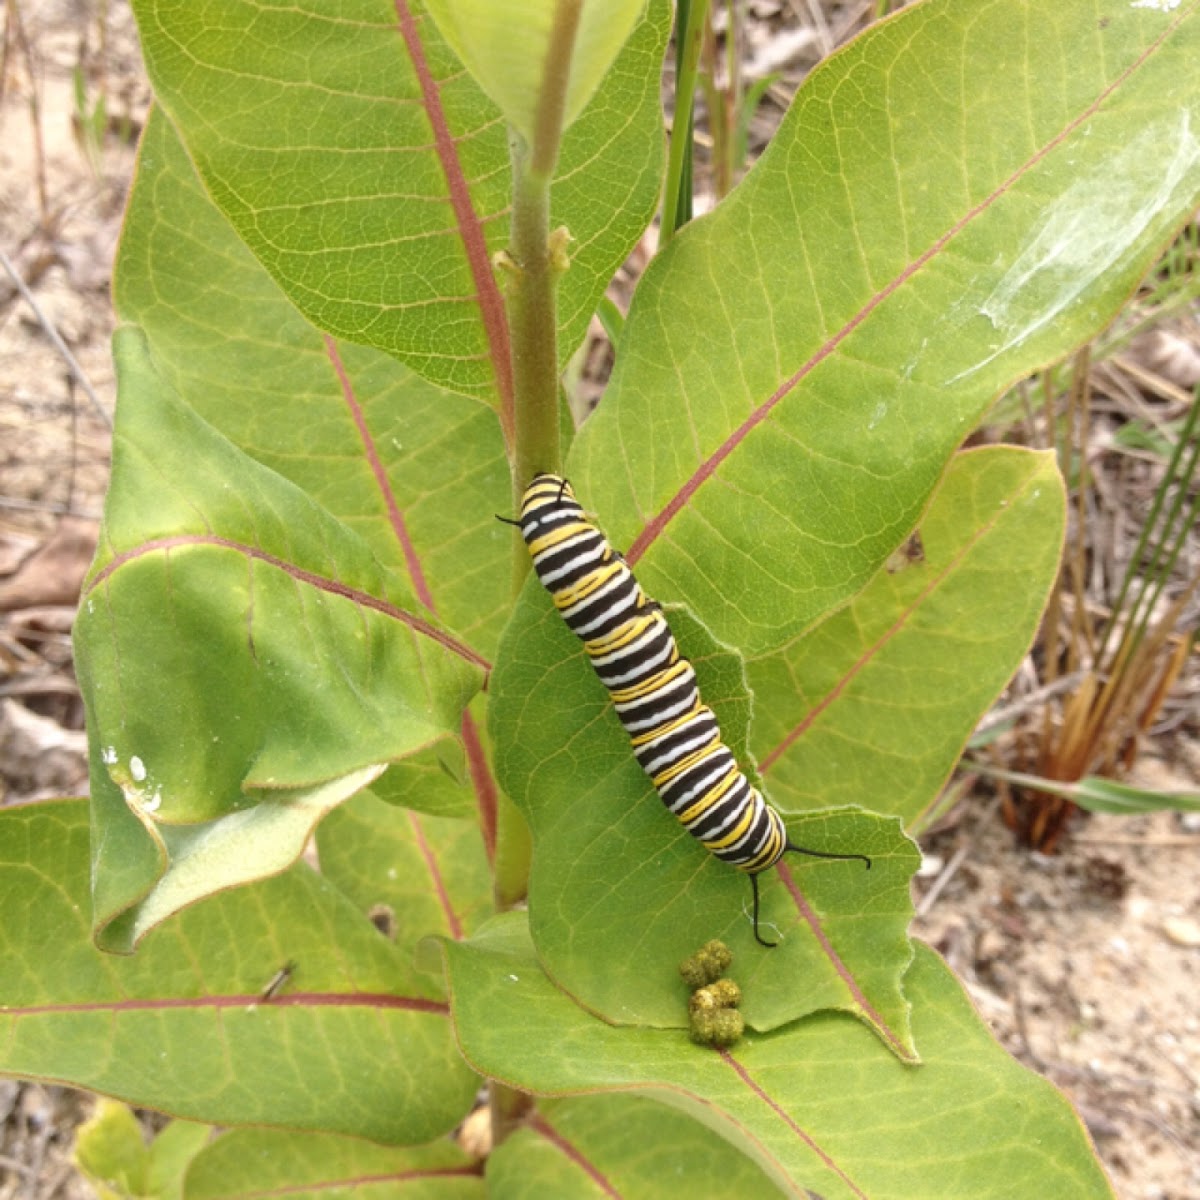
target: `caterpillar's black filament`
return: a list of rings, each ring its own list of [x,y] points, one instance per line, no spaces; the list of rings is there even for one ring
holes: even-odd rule
[[[637,758],[669,811],[715,856],[749,875],[752,882],[754,935],[761,944],[771,946],[760,936],[757,874],[773,866],[789,850],[820,857],[870,859],[861,854],[828,854],[791,845],[782,819],[743,775],[731,751],[723,744],[716,718],[700,697],[692,665],[682,656],[660,607],[645,594],[626,563],[584,513],[565,478],[540,473],[525,490],[518,526],[529,549],[536,572],[569,627],[580,638],[596,672],[609,691]]]

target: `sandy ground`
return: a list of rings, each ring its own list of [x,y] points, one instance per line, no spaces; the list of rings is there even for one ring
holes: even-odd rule
[[[70,346],[105,412],[113,409],[114,385],[108,346],[113,320],[107,288],[121,209],[135,159],[120,117],[139,127],[150,94],[140,72],[132,23],[123,4],[112,3],[103,51],[89,5],[42,0],[21,4],[24,41],[9,28],[8,68],[0,109],[0,246],[28,284],[44,317],[0,277],[0,780],[0,794],[10,801],[33,794],[78,794],[85,788],[81,712],[70,669],[69,628],[79,582],[90,555],[107,475],[108,427],[46,334],[49,323]],[[1135,819],[1105,817],[1075,822],[1059,854],[1049,859],[1017,848],[988,796],[973,795],[925,842],[926,868],[916,885],[917,933],[939,948],[966,983],[981,1013],[1012,1053],[1059,1084],[1081,1113],[1120,1195],[1131,1200],[1200,1199],[1200,877],[1196,869],[1200,827],[1165,814]],[[88,1113],[88,1097],[60,1089],[0,1080],[0,1199],[88,1195],[68,1161],[74,1126]],[[1195,788],[1200,774],[1197,741],[1177,735],[1154,742],[1143,767],[1156,785]],[[93,99],[103,82],[109,97],[110,128],[97,155],[89,156],[76,132],[72,71],[82,61]],[[31,76],[39,111],[30,115]]]

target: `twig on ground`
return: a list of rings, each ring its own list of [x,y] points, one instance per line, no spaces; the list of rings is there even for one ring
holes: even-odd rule
[[[36,317],[42,329],[63,358],[80,387],[84,390],[100,418],[111,428],[112,419],[101,403],[87,375],[49,318],[44,312],[5,252],[0,249],[0,263]]]
[[[1008,722],[1040,704],[1076,686],[1085,673],[1077,671],[1068,675],[1062,676],[1030,692],[1026,695],[1000,708],[992,709],[978,724],[975,731],[976,735],[986,732]]]
[[[1073,840],[1079,845],[1119,845],[1161,848],[1181,848],[1200,849],[1200,836],[1184,834],[1177,835],[1150,835],[1142,837],[1108,835],[1094,836],[1086,836],[1076,835]]]
[[[957,872],[970,850],[970,842],[964,842],[956,851],[917,905],[915,911],[916,917],[923,917],[928,913],[944,889]]]

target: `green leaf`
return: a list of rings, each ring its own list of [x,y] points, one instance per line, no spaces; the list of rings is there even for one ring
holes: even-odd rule
[[[76,1165],[96,1190],[101,1200],[128,1200],[135,1197],[147,1197],[156,1200],[180,1200],[183,1193],[183,1176],[192,1161],[202,1150],[212,1133],[210,1126],[181,1121],[170,1122],[147,1146],[142,1128],[132,1111],[126,1105],[101,1098],[97,1103],[93,1116],[78,1129],[73,1157]]]
[[[156,109],[146,127],[113,285],[120,315],[141,325],[156,369],[196,413],[249,456],[299,486],[366,542],[380,562],[407,577],[417,598],[464,641],[485,655],[493,652],[509,606],[509,541],[491,515],[510,504],[510,485],[494,415],[484,406],[428,384],[382,353],[329,341],[304,320],[240,241],[204,191],[171,125]],[[389,768],[377,784],[392,799],[442,813],[472,814],[480,801],[472,782],[487,776],[474,717],[463,716],[466,753],[444,741]],[[140,893],[145,881],[136,872],[128,887]],[[446,446],[455,446],[453,468],[447,471]],[[125,904],[126,891],[118,889],[113,908]],[[143,515],[149,529],[157,517],[152,509]]]
[[[399,1195],[412,1200],[483,1200],[484,1188],[479,1167],[448,1141],[405,1149],[385,1148],[354,1139],[324,1134],[300,1134],[257,1129],[233,1130],[218,1139],[196,1159],[187,1177],[187,1200],[241,1200],[252,1195],[285,1194],[300,1200],[343,1193],[382,1200]]]
[[[1120,814],[1134,814],[1158,811],[1200,812],[1200,793],[1167,793],[1136,787],[1116,781],[1093,777],[1087,777],[1064,791],[1068,798],[1081,807],[1094,812],[1106,812]]]
[[[1063,490],[1053,454],[995,447],[959,453],[952,461],[919,525],[921,557],[888,564],[845,608],[778,652],[747,664],[757,703],[752,743],[773,801],[785,813],[831,804],[854,803],[902,817],[907,827],[920,819],[934,801],[978,721],[1003,688],[1034,637],[1048,592],[1056,578],[1065,518]]]
[[[1158,791],[1096,776],[1088,776],[1076,782],[1063,781],[988,766],[983,768],[986,773],[1030,789],[1061,796],[1087,810],[1122,815],[1134,815],[1159,811],[1200,812],[1200,794],[1194,793]]]
[[[153,1196],[182,1200],[185,1173],[196,1156],[210,1140],[213,1131],[210,1126],[184,1121],[172,1121],[155,1137],[149,1148],[149,1183]]]
[[[453,1127],[468,1108],[478,1082],[459,1056],[436,982],[419,973],[332,885],[302,864],[262,884],[220,894],[168,920],[130,958],[101,954],[91,943],[88,916],[88,811],[81,801],[0,810],[0,960],[0,1073],[71,1084],[198,1121],[225,1124],[251,1123],[343,1133],[387,1143],[423,1143]],[[277,978],[285,963],[292,967],[286,979]],[[274,980],[278,991],[263,995]]]
[[[538,966],[520,915],[511,913],[470,943],[444,943],[455,1024],[462,1051],[479,1071],[512,1087],[551,1096],[620,1091],[641,1092],[690,1114],[752,1158],[789,1195],[818,1194],[826,1200],[879,1196],[985,1200],[1017,1196],[1053,1196],[1057,1200],[1097,1200],[1114,1196],[1079,1120],[1058,1090],[1019,1064],[993,1040],[949,970],[929,949],[920,946],[906,982],[924,1066],[905,1065],[857,1022],[837,1013],[819,1013],[766,1035],[747,1034],[730,1052],[697,1047],[680,1031],[616,1029],[599,1020],[554,987]]]
[[[404,957],[413,957],[420,939],[435,933],[458,939],[472,932],[481,919],[492,912],[491,876],[476,822],[430,816],[385,804],[367,791],[329,814],[317,831],[317,846],[322,874],[356,904],[364,914],[380,914],[391,927],[392,939]],[[436,988],[441,989],[440,969],[436,977]]]
[[[726,201],[675,237],[639,282],[604,402],[581,431],[567,465],[574,485],[660,601],[684,599],[716,637],[755,658],[776,650],[856,595],[913,528],[955,448],[1002,388],[1093,335],[1113,315],[1178,226],[1200,202],[1200,10],[1191,2],[1170,12],[1117,0],[1028,1],[991,6],[931,0],[872,27],[810,74],[768,150]]]
[[[186,404],[250,457],[295,484],[364,540],[381,563],[408,578],[412,592],[450,629],[484,655],[492,655],[511,603],[509,576],[510,539],[493,517],[511,504],[511,486],[495,416],[487,406],[428,384],[383,353],[329,340],[305,320],[243,244],[204,190],[175,132],[158,109],[147,121],[115,271],[114,295],[120,317],[143,331],[156,370]]]
[[[510,172],[505,124],[414,0],[346,0],[337,13],[232,0],[213,9],[175,0],[140,0],[134,5],[144,54],[157,98],[173,121],[215,202],[298,309],[321,330],[386,351],[432,381],[500,407],[502,423],[511,431],[511,357],[501,298],[489,257],[507,245]],[[600,295],[649,222],[658,198],[662,153],[659,74],[670,23],[669,4],[654,0],[564,141],[552,197],[551,223],[567,225],[573,237],[571,268],[559,287],[559,344],[563,362],[581,339]]]
[[[73,1158],[76,1165],[93,1186],[102,1200],[122,1200],[129,1197],[147,1195],[145,1175],[147,1151],[140,1125],[129,1106],[101,1099],[93,1114],[78,1130]]]
[[[475,796],[471,792],[467,769],[461,745],[440,744],[388,768],[372,786],[373,793],[386,801],[441,817],[469,818],[476,814]]]
[[[104,877],[110,859],[124,877],[98,883],[97,923],[126,914],[110,945],[123,949],[163,917],[215,889],[264,876],[295,860],[320,815],[374,778],[388,764],[458,733],[464,704],[482,680],[482,657],[431,622],[402,580],[380,566],[367,545],[288,481],[249,459],[174,397],[152,366],[144,341],[127,329],[116,341],[121,394],[114,440],[114,470],[97,557],[85,585],[74,641],[93,750],[97,876]],[[150,845],[125,856],[140,822]],[[120,841],[107,838],[114,824],[126,829]]]
[[[508,1200],[575,1200],[594,1200],[598,1193],[628,1200],[661,1200],[669,1183],[669,1194],[696,1200],[778,1200],[779,1190],[756,1164],[687,1115],[647,1099],[628,1094],[584,1096],[539,1102],[535,1115],[490,1154],[487,1169],[488,1194]]]
[[[823,852],[868,854],[873,864],[790,858],[760,877],[763,928],[784,943],[771,951],[753,941],[748,878],[710,855],[663,807],[634,757],[602,684],[595,678],[580,645],[532,579],[503,642],[488,694],[498,779],[529,822],[535,844],[530,894],[530,924],[542,963],[559,985],[611,1022],[687,1027],[676,966],[710,938],[721,938],[735,951],[738,981],[754,980],[745,1004],[746,1020],[756,1028],[771,1029],[819,1007],[842,1007],[862,1015],[899,1054],[914,1054],[900,982],[911,956],[905,930],[912,913],[907,884],[920,858],[895,821],[850,808],[802,814],[788,824],[795,844]],[[682,609],[668,612],[682,651],[696,668],[702,695],[718,716],[727,743],[743,764],[750,700],[740,659],[715,643]]]
[[[563,128],[569,127],[597,88],[645,6],[645,0],[605,0],[604,4],[584,5],[556,0],[426,0],[427,8],[445,38],[492,101],[528,143],[535,142],[540,114],[556,84],[562,86]],[[576,21],[568,55],[554,34],[568,12]]]

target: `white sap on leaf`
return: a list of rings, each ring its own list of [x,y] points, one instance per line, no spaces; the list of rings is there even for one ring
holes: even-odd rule
[[[1131,8],[1136,9],[1150,9],[1166,13],[1172,11],[1178,7],[1182,0],[1134,0],[1131,4]]]
[[[147,814],[154,814],[163,804],[162,785],[154,786],[152,790],[138,786],[135,782],[121,782],[120,787],[128,806]],[[131,762],[131,768],[139,783],[145,778],[145,769],[140,760],[135,757]],[[133,762],[137,763],[139,775],[133,769]]]
[[[985,316],[1000,336],[991,354],[945,382],[952,383],[977,372],[1003,354],[1023,344],[1054,323],[1080,299],[1089,299],[1099,280],[1119,273],[1124,259],[1143,248],[1147,233],[1158,227],[1163,234],[1177,218],[1181,196],[1191,196],[1200,184],[1200,144],[1190,127],[1191,113],[1184,107],[1141,130],[1107,157],[1096,159],[1045,208],[1023,249],[986,296],[977,301],[968,295],[958,307],[960,325],[964,307]]]
[[[138,755],[131,755],[129,761],[129,779],[114,779],[119,785],[128,805],[132,808],[148,814],[153,814],[161,807],[163,800],[161,784],[150,789],[142,787],[149,775],[144,762]],[[108,745],[102,748],[101,757],[106,766],[112,767],[118,764],[119,756],[115,746]]]

